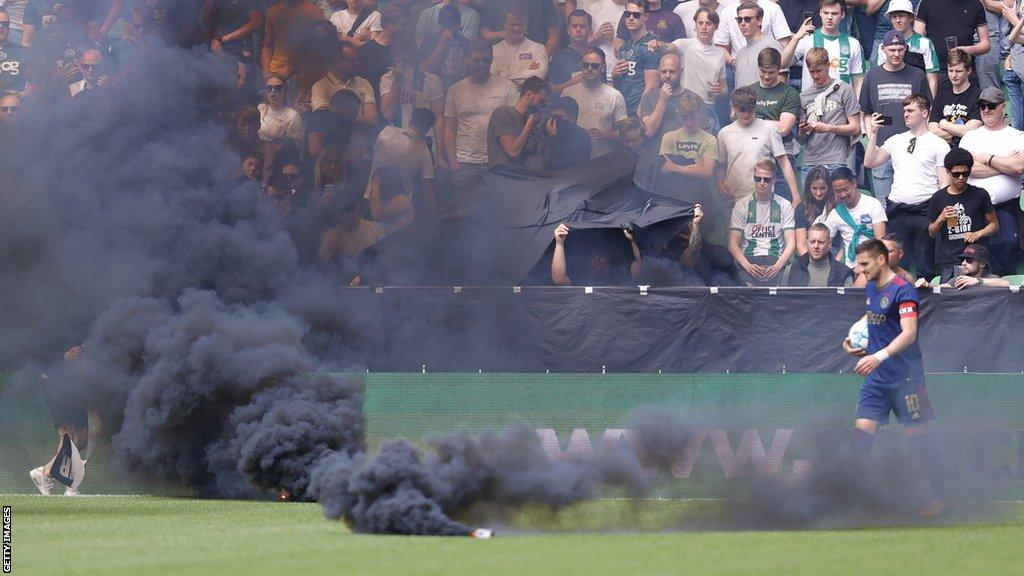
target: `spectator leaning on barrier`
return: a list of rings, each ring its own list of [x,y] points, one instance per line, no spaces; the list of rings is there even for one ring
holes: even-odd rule
[[[794,219],[794,209],[789,201],[773,192],[773,182],[776,170],[775,162],[770,159],[762,159],[755,163],[753,172],[754,192],[749,198],[738,199],[732,211],[728,249],[738,264],[741,280],[749,286],[778,286],[782,279],[781,273],[795,250]]]
[[[860,94],[864,71],[863,66],[863,57],[860,43],[840,30],[840,23],[846,16],[846,6],[844,0],[822,0],[819,13],[822,24],[821,30],[816,29],[813,23],[813,18],[807,18],[782,53],[782,65],[802,64],[808,51],[815,47],[826,49],[829,55],[829,65],[828,72],[831,77],[852,85],[856,94]],[[805,64],[801,84],[806,87],[813,81]]]
[[[864,161],[865,168],[873,168],[890,161],[894,170],[893,184],[886,208],[889,229],[904,239],[909,259],[900,264],[912,262],[919,275],[930,278],[935,272],[934,242],[929,235],[929,207],[936,190],[950,184],[949,173],[942,169],[944,160],[950,150],[946,142],[928,130],[930,100],[922,94],[913,94],[903,101],[903,115],[908,131],[893,135],[880,146],[876,144],[880,115],[876,112],[867,123],[868,139]]]
[[[948,85],[944,85],[938,92],[932,107],[929,129],[934,133],[948,142],[951,148],[959,146],[960,140],[967,132],[982,126],[979,102],[980,90],[970,79],[973,67],[973,58],[961,49],[950,50],[947,65]]]
[[[890,136],[907,130],[903,115],[903,100],[914,93],[932,97],[924,72],[917,68],[907,66],[904,60],[907,48],[906,40],[903,34],[896,30],[889,30],[883,39],[882,48],[886,56],[886,63],[882,66],[872,68],[865,77],[864,85],[859,97],[861,112],[869,116],[875,113],[881,114],[883,122],[878,131],[876,143],[881,147]],[[886,162],[872,169],[872,185],[875,197],[884,208],[892,186],[893,170],[891,163]]]
[[[616,125],[628,118],[626,104],[622,94],[604,82],[606,72],[605,53],[599,48],[592,48],[584,54],[582,61],[582,72],[583,82],[564,89],[561,95],[573,98],[579,106],[579,126],[588,131],[592,140],[592,158],[604,154],[612,150],[618,138]]]
[[[886,214],[879,201],[874,198],[861,193],[856,184],[856,179],[852,171],[846,167],[840,167],[831,173],[832,186],[838,202],[833,210],[826,216],[824,223],[834,234],[838,234],[842,239],[843,245],[839,259],[852,269],[855,264],[855,247],[866,240],[884,237],[886,233]]]
[[[963,251],[959,256],[960,265],[954,267],[954,277],[943,281],[941,286],[951,286],[959,290],[974,287],[1008,287],[1010,282],[990,272],[992,263],[990,253],[985,246],[978,244],[972,244],[965,247]],[[919,286],[928,286],[927,282],[919,282]]]
[[[1006,106],[1002,92],[997,88],[985,88],[979,97],[983,126],[969,132],[961,139],[960,146],[973,154],[974,162],[969,183],[984,189],[988,192],[995,207],[1000,227],[998,234],[990,240],[989,247],[992,253],[993,269],[998,273],[1012,273],[1016,268],[1020,252],[1020,233],[1024,219],[1019,204],[1021,189],[1020,179],[1024,171],[1024,133],[1006,124],[1005,114]]]
[[[801,170],[805,182],[810,171],[820,166],[830,171],[842,166],[852,166],[856,141],[861,136],[861,112],[853,89],[849,84],[829,76],[829,56],[826,49],[815,47],[809,50],[804,58],[805,70],[812,82],[803,83],[800,98],[802,110],[799,127],[799,137],[804,146]]]
[[[961,148],[955,148],[944,157],[944,166],[951,184],[935,192],[931,200],[928,215],[929,221],[928,234],[935,239],[935,257],[942,281],[949,281],[953,275],[953,268],[959,261],[959,255],[968,244],[984,242],[999,230],[999,223],[989,194],[983,189],[969,183],[975,160],[969,152]]]
[[[917,279],[912,274],[901,266],[900,262],[904,257],[904,245],[902,240],[897,234],[889,233],[884,236],[881,240],[888,250],[889,256],[889,265],[893,272],[914,284]]]
[[[798,190],[795,176],[776,124],[756,118],[756,92],[749,86],[736,89],[732,94],[731,107],[735,121],[718,132],[718,189],[722,196],[729,200],[737,200],[754,192],[753,172],[755,163],[760,160],[773,158],[780,165],[789,189],[782,196],[792,198],[792,192]],[[799,204],[799,195],[795,195],[794,202]]]
[[[795,259],[786,269],[783,276],[782,285],[789,287],[840,287],[853,285],[853,271],[831,257],[830,250],[832,239],[828,227],[820,223],[814,223],[806,230],[806,243],[809,251]]]

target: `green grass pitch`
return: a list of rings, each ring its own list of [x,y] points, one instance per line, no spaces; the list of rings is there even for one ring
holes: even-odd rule
[[[0,502],[12,507],[13,574],[250,575],[430,575],[471,574],[483,576],[555,574],[559,575],[714,574],[727,575],[756,574],[811,575],[876,573],[905,575],[1020,574],[1024,569],[1024,509],[1012,504],[1005,519],[993,524],[812,531],[642,532],[666,525],[707,504],[663,501],[629,504],[613,500],[598,500],[552,515],[537,510],[516,515],[495,540],[354,535],[341,523],[326,521],[317,504],[196,500],[153,497],[104,496],[75,498],[1,495]]]

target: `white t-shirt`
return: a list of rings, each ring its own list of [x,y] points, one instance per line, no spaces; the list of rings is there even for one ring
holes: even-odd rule
[[[515,84],[505,78],[491,76],[483,85],[474,84],[468,76],[451,86],[446,98],[444,112],[444,117],[457,119],[456,154],[458,162],[473,164],[488,164],[487,143],[487,129],[491,114],[497,107],[514,105],[518,98],[518,90]]]
[[[338,32],[347,35],[359,14],[354,15],[345,10],[341,10],[335,12],[330,18],[330,22],[334,25]],[[356,31],[356,33],[368,30],[371,32],[377,32],[382,31],[381,16],[379,12],[373,11],[360,25]]]
[[[578,126],[586,130],[597,127],[603,134],[611,131],[616,123],[627,118],[627,109],[624,97],[619,91],[606,84],[602,84],[592,90],[583,82],[564,89],[561,95],[573,98],[579,106]],[[592,139],[592,158],[609,152],[612,148],[604,138]]]
[[[852,76],[864,75],[862,49],[859,41],[855,38],[847,36],[848,42],[840,42],[840,36],[831,37],[823,35],[822,47],[826,49],[830,57],[829,73],[832,78],[852,84]],[[815,46],[813,34],[802,37],[798,42],[794,52],[794,65],[803,66],[802,80],[803,86],[813,86],[814,83],[810,76],[809,70],[804,64],[804,59],[808,51]],[[848,48],[848,54],[843,54],[844,48]]]
[[[397,104],[401,113],[400,125],[405,128],[409,127],[412,110],[417,107],[431,109],[433,104],[445,97],[442,83],[439,77],[430,73],[417,72],[423,75],[422,90],[414,90],[414,76],[418,73],[410,71],[404,75],[402,85],[399,89],[398,100]],[[394,88],[394,72],[390,70],[381,77],[380,84],[381,100],[386,95],[391,93]]]
[[[611,23],[616,30],[626,6],[617,4],[612,0],[578,0],[577,8],[585,11],[591,15],[593,24],[593,30],[597,31],[605,22]],[[605,41],[598,45],[604,52],[606,56],[607,74],[607,79],[611,81],[611,73],[618,61],[614,50],[613,41]]]
[[[402,174],[404,182],[404,191],[407,195],[412,196],[413,191],[421,179],[434,179],[433,161],[424,140],[411,131],[392,126],[386,126],[379,134],[374,145],[374,151],[370,174],[375,173],[378,168],[386,166],[398,167]],[[369,199],[370,187],[368,182],[364,197]]]
[[[312,86],[311,95],[311,106],[314,111],[327,108],[333,95],[344,89],[350,90],[360,97],[361,104],[377,103],[372,86],[368,81],[358,76],[353,76],[347,81],[342,81],[332,73],[328,74],[319,80]]]
[[[894,171],[894,177],[890,194],[887,200],[912,205],[929,201],[939,187],[938,180],[939,171],[944,169],[944,158],[951,148],[944,140],[928,131],[916,137],[909,131],[890,136],[880,148],[889,153]],[[912,139],[915,139],[912,153],[908,152]]]
[[[515,47],[502,40],[493,47],[493,61],[491,67],[491,74],[509,79],[518,85],[531,76],[536,76],[546,80],[549,60],[545,45],[526,39]]]
[[[268,103],[260,103],[257,107],[260,113],[260,121],[259,138],[264,141],[271,141],[286,138],[300,141],[302,137],[302,122],[299,113],[290,107],[285,106],[278,110],[272,109]]]
[[[795,218],[794,211],[790,202],[778,195],[774,195],[769,201],[763,202],[755,200],[753,196],[737,201],[733,208],[731,218],[731,229],[741,231],[741,247],[747,256],[781,256],[786,246],[784,231],[795,229]],[[754,206],[754,216],[750,218],[750,207]]]
[[[847,207],[851,217],[855,223],[873,228],[874,224],[887,221],[887,217],[883,208],[878,200],[862,193],[857,205],[853,208]],[[834,208],[826,217],[823,222],[830,230],[833,236],[840,233],[844,246],[844,263],[852,269],[855,265],[855,260],[846,257],[846,248],[851,245],[855,231],[838,213]],[[861,235],[858,240],[858,244],[871,239],[870,235]]]
[[[731,52],[735,53],[746,45],[746,40],[743,36],[735,19],[737,15],[737,9],[742,2],[731,0],[724,7],[720,7],[720,25],[714,34],[713,43],[722,46],[731,46]],[[762,31],[765,35],[778,40],[791,36],[793,36],[781,8],[771,0],[757,0],[758,5],[762,7],[764,14],[762,22]]]
[[[960,142],[960,147],[981,156],[983,160],[987,159],[985,155],[1007,156],[1016,151],[1024,150],[1024,133],[1008,125],[997,131],[991,130],[984,126],[967,132]],[[1019,197],[1021,192],[1020,178],[1003,174],[983,178],[971,177],[968,183],[982,188],[989,192],[993,204],[1000,204]]]
[[[697,11],[701,7],[699,0],[688,0],[676,6],[674,13],[678,15],[683,23],[687,38],[698,39],[694,17]],[[718,13],[720,21],[724,20],[723,4],[719,2],[716,12]]]
[[[756,117],[749,126],[743,127],[737,122],[728,125],[718,133],[718,161],[726,167],[724,182],[731,195],[735,198],[742,198],[754,192],[753,176],[755,162],[764,159],[774,159],[787,154],[775,122],[769,122]]]
[[[699,96],[707,103],[711,103],[713,99],[708,95],[708,82],[717,82],[726,77],[726,69],[725,56],[722,49],[715,45],[705,45],[696,38],[682,38],[671,42],[682,59],[682,72],[681,85]]]

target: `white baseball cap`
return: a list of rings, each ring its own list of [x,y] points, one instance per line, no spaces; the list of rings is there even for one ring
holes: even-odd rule
[[[890,0],[888,8],[886,12],[886,16],[895,12],[907,12],[905,13],[915,14],[911,0]]]

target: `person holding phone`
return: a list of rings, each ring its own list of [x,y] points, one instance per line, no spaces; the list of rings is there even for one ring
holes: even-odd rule
[[[807,18],[795,33],[792,41],[787,45],[782,53],[782,64],[786,67],[795,63],[802,64],[808,51],[816,47],[823,48],[829,52],[829,75],[852,86],[856,94],[860,94],[864,71],[863,66],[863,55],[860,43],[840,30],[840,22],[847,16],[844,0],[823,0],[819,13],[822,25],[820,29],[816,29],[811,18]],[[804,66],[801,84],[806,87],[812,83],[808,68]]]
[[[809,173],[817,167],[824,167],[830,173],[839,167],[852,165],[854,145],[861,132],[861,110],[851,85],[830,75],[830,55],[824,48],[814,47],[809,50],[804,59],[811,83],[805,85],[800,95],[801,109],[798,137],[804,146],[804,157],[800,166],[805,182]]]
[[[876,139],[877,145],[882,146],[888,138],[908,130],[903,113],[903,101],[912,94],[922,94],[930,100],[934,97],[931,91],[924,71],[915,67],[907,66],[904,59],[907,51],[906,35],[897,30],[889,30],[883,39],[882,48],[886,55],[886,62],[882,66],[873,68],[865,75],[864,85],[860,95],[860,109],[867,119],[877,112],[880,116],[876,124],[878,128]],[[891,162],[886,162],[872,169],[872,183],[875,197],[881,202],[883,209],[892,187],[893,177],[893,168]]]

